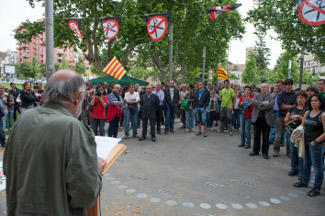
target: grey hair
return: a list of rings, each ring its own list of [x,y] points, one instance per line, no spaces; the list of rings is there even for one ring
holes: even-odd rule
[[[55,76],[51,76],[47,83],[44,93],[45,102],[58,102],[66,104],[70,104],[71,102],[75,101],[75,96],[77,92],[81,91],[81,96],[84,97],[85,95],[86,90],[86,86],[85,82],[81,76],[77,74],[73,76],[70,76],[68,79],[56,80]]]
[[[117,84],[116,85],[115,83],[114,88],[117,87],[121,88],[121,85]]]

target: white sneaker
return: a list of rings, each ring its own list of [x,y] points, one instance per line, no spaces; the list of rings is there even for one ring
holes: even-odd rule
[[[186,129],[186,133],[190,132],[189,131],[189,129]]]
[[[5,129],[5,132],[9,131],[7,130],[9,129]]]

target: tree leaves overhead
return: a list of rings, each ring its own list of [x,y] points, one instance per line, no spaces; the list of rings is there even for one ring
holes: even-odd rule
[[[180,78],[179,82],[184,82],[189,73],[196,72],[196,68],[202,68],[202,54],[203,46],[206,46],[206,71],[216,68],[216,65],[226,59],[228,46],[229,41],[236,38],[241,38],[245,30],[243,22],[239,12],[235,10],[231,12],[221,14],[215,21],[211,21],[206,10],[208,7],[236,3],[236,0],[208,0],[204,1],[192,0],[158,0],[152,1],[139,0],[54,0],[54,34],[55,46],[60,47],[77,47],[88,52],[86,59],[98,69],[92,68],[97,72],[106,66],[110,59],[116,56],[125,67],[141,64],[144,69],[149,68],[153,68],[157,77],[162,81],[166,81],[168,76],[169,40],[168,38],[169,30],[163,39],[158,43],[152,41],[148,35],[145,21],[143,15],[146,14],[153,14],[165,12],[172,12],[172,22],[174,25],[174,37],[173,64],[174,71],[173,78]],[[107,41],[104,40],[103,28],[99,18],[109,16],[119,16],[123,16],[118,37]],[[15,38],[22,40],[29,40],[34,36],[44,30],[44,23],[29,22],[23,25],[28,31],[28,35],[23,35],[16,32]],[[63,18],[69,18],[74,17],[82,18],[82,25],[80,29],[84,39],[80,40],[69,28],[65,23]],[[44,2],[44,0],[28,0],[31,6],[36,2]],[[137,57],[137,62],[129,62],[129,59],[136,55]]]
[[[273,29],[278,34],[277,39],[283,42],[282,47],[293,54],[301,52],[302,48],[317,56],[322,63],[325,63],[325,25],[316,26],[308,25],[301,21],[295,10],[295,0],[277,1],[279,0],[260,0],[258,1],[254,1],[255,5],[254,9],[249,11],[247,20],[253,23],[259,34],[265,34],[269,29]]]

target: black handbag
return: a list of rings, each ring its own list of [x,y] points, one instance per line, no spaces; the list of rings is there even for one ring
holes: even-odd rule
[[[88,111],[92,112],[95,107],[97,106],[100,101],[99,99],[93,106],[91,105],[88,107]]]
[[[295,130],[301,123],[301,121],[299,120],[291,120],[285,123],[285,127],[286,127],[291,131]],[[306,107],[299,113],[300,117],[302,113],[303,114],[307,109],[307,107]]]

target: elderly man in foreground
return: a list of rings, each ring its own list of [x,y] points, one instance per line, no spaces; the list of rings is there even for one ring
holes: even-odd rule
[[[81,113],[83,101],[85,97],[85,83],[81,76],[70,70],[62,70],[57,72],[49,79],[45,92],[45,104],[41,107],[28,110],[17,119],[10,136],[4,155],[4,172],[7,178],[6,192],[7,198],[7,215],[85,215],[85,208],[90,208],[95,202],[100,192],[102,186],[101,173],[105,163],[103,159],[97,158],[96,145],[91,129],[80,122],[77,118]]]

